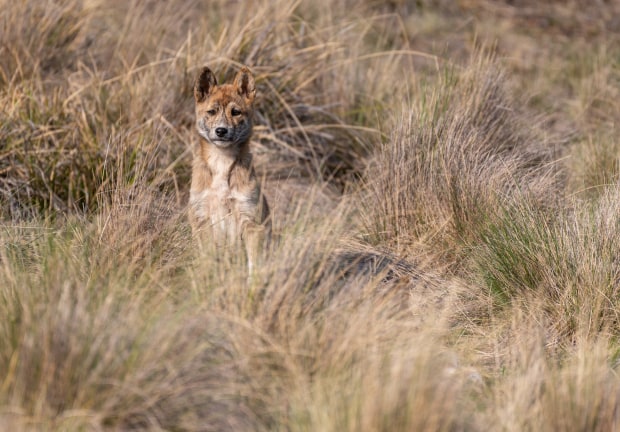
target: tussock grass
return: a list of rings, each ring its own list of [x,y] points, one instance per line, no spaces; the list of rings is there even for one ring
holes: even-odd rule
[[[566,334],[585,332],[592,337],[601,332],[616,333],[618,307],[616,303],[619,275],[616,258],[617,226],[614,220],[616,190],[610,192],[596,204],[574,211],[552,217],[545,213],[526,205],[501,210],[496,220],[488,226],[481,236],[481,246],[472,251],[472,257],[479,267],[486,284],[500,303],[532,294],[547,305],[556,331]]]
[[[553,348],[553,339],[546,336],[545,323],[539,303],[531,302],[527,311],[520,309],[514,313],[508,337],[515,338],[511,348],[500,356],[504,373],[500,384],[495,387],[494,410],[489,428],[503,430],[526,430],[530,429],[557,430],[612,430],[617,428],[618,419],[615,410],[618,403],[618,379],[609,363],[610,350],[604,341],[587,341],[580,338],[563,362],[553,361],[549,353]],[[550,417],[549,412],[557,414]]]
[[[251,4],[216,1],[0,1],[0,299],[0,429],[15,431],[188,431],[613,430],[618,428],[619,199],[616,127],[619,85],[617,6],[611,1],[590,9],[580,2],[431,1],[382,3],[257,1]],[[257,75],[258,96],[253,147],[257,169],[272,208],[276,237],[254,274],[248,276],[243,252],[193,243],[185,214],[194,144],[192,86],[195,71],[207,63],[223,81],[244,63]]]
[[[370,166],[368,174],[371,205],[364,208],[366,224],[371,238],[380,243],[392,244],[401,249],[416,241],[438,241],[451,249],[463,241],[468,242],[484,224],[489,212],[502,202],[509,202],[517,196],[530,195],[542,205],[553,201],[561,186],[558,168],[553,162],[554,143],[546,137],[539,120],[520,112],[518,101],[508,93],[505,79],[490,59],[481,56],[461,74],[448,69],[430,89],[421,89],[417,104],[403,106],[401,114],[395,116],[390,127],[389,137],[380,144],[376,159]]]
[[[80,33],[81,28],[86,24],[81,1],[55,2],[22,2],[17,5],[4,0],[1,5],[3,10],[2,17],[3,24],[1,36],[3,43],[0,53],[3,59],[0,63],[0,84],[4,86],[13,83],[17,83],[60,72],[63,68],[75,62],[76,58],[74,42]]]
[[[3,384],[4,419],[12,427],[49,429],[78,428],[138,428],[225,429],[229,427],[261,430],[292,422],[296,429],[317,427],[315,413],[320,413],[335,384],[351,380],[360,404],[348,417],[319,420],[321,425],[337,430],[344,421],[347,428],[370,427],[381,418],[385,428],[394,423],[386,419],[398,411],[403,428],[413,424],[450,424],[462,421],[429,415],[427,420],[417,418],[416,411],[399,411],[411,403],[426,407],[428,394],[437,399],[431,405],[460,406],[466,378],[454,379],[454,363],[447,348],[436,348],[442,362],[432,361],[428,350],[406,343],[413,337],[423,337],[410,317],[415,304],[408,305],[408,289],[396,281],[353,271],[358,262],[338,259],[335,237],[343,228],[323,223],[306,233],[296,232],[286,236],[251,283],[243,276],[244,263],[236,256],[201,256],[199,261],[182,250],[159,255],[162,241],[181,242],[185,233],[167,229],[176,219],[160,216],[158,225],[136,232],[149,215],[131,206],[111,204],[114,208],[104,223],[88,225],[74,221],[59,229],[31,226],[4,231],[5,240],[14,239],[9,251],[2,256],[3,314],[11,319],[3,322],[1,333],[7,344],[0,361],[5,374]],[[415,380],[423,370],[441,373],[427,383]],[[380,393],[367,393],[367,385],[373,388],[386,380],[394,384]],[[363,414],[366,405],[385,399],[385,403],[374,408],[377,414]],[[366,369],[378,372],[375,377],[355,373]],[[435,381],[447,388],[435,390]],[[377,355],[366,358],[369,349]],[[309,222],[298,228],[309,229]]]

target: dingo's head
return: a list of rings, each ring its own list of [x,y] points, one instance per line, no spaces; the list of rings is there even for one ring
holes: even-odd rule
[[[217,85],[215,76],[208,67],[204,67],[196,79],[194,87],[194,96],[196,104],[196,113],[197,129],[200,135],[210,143],[221,148],[227,148],[247,143],[252,133],[252,124],[253,104],[256,92],[254,79],[249,69],[244,67],[238,72],[232,84]]]

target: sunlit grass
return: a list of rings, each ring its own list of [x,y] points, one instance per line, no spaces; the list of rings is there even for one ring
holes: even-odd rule
[[[620,68],[615,3],[579,8],[579,2],[549,2],[523,7],[499,0],[460,2],[269,2],[241,3],[180,0],[172,2],[32,1],[0,3],[0,305],[0,431],[76,431],[137,430],[208,431],[613,430],[618,428],[620,243],[617,123]],[[244,63],[253,69],[258,89],[253,150],[256,168],[273,211],[274,240],[251,276],[242,252],[193,243],[186,215],[192,151],[196,143],[191,92],[195,71],[208,64],[223,81]]]

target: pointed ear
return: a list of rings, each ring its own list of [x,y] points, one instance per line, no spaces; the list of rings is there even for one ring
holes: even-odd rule
[[[194,88],[194,98],[197,103],[204,101],[207,96],[211,93],[213,89],[217,84],[215,76],[212,72],[208,67],[203,67],[200,73],[197,77],[195,81]]]
[[[245,98],[247,102],[250,106],[253,102],[256,94],[255,81],[253,76],[251,72],[248,68],[244,66],[237,74],[234,80],[234,85],[240,95]]]

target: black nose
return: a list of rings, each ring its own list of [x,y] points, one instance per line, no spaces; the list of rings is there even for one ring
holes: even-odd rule
[[[215,129],[215,132],[218,137],[224,137],[227,133],[228,132],[227,128],[220,127]]]

